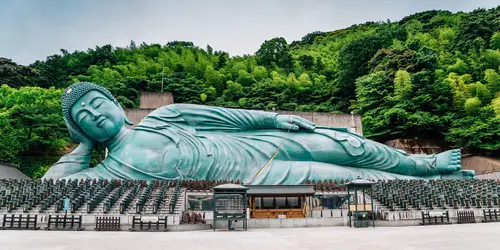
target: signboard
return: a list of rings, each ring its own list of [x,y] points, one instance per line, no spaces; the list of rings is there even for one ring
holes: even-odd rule
[[[244,210],[244,201],[241,197],[235,196],[229,196],[222,198],[218,198],[215,205],[216,207],[216,211],[220,212],[227,211],[233,211],[237,210],[241,212],[245,211]]]
[[[70,210],[70,199],[68,198],[64,198],[64,204],[63,211],[67,211]]]
[[[286,219],[286,215],[278,215],[278,219]]]

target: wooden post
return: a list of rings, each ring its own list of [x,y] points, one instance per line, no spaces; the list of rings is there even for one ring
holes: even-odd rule
[[[29,228],[30,220],[30,216],[28,213],[27,217],[26,224],[25,228],[28,229]],[[20,221],[22,221],[22,215],[20,215]]]
[[[354,187],[354,192],[355,198],[354,196],[355,206],[355,213],[356,211],[354,218],[354,226],[356,227],[358,226],[357,222],[358,224],[358,202],[357,189],[355,185]]]
[[[216,206],[217,205],[216,202],[216,195],[214,190],[213,193],[213,198],[214,202],[213,211],[213,226],[212,224],[213,231],[216,231],[216,223],[217,219]]]
[[[372,219],[372,226],[375,227],[374,219],[375,217],[374,211],[373,196],[373,191],[372,187],[370,187],[370,191],[371,203]]]
[[[50,229],[52,215],[49,215],[47,228]]]
[[[348,207],[349,223],[349,227],[352,227],[351,219],[352,215],[352,212],[350,210],[350,189],[348,185],[347,187],[347,193],[348,193],[347,197],[348,201],[347,203]]]

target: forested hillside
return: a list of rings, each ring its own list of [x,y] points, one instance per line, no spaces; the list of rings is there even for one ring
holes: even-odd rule
[[[60,97],[63,89],[73,82],[88,81],[103,85],[113,93],[124,107],[138,107],[140,91],[162,91],[162,75],[164,80],[163,91],[173,91],[175,102],[191,103],[242,108],[329,112],[354,113],[363,114],[364,136],[381,142],[396,138],[413,138],[441,140],[454,147],[461,147],[474,154],[500,155],[500,7],[487,10],[479,9],[469,13],[453,13],[446,11],[428,11],[408,16],[399,21],[369,22],[334,31],[317,31],[306,35],[299,41],[290,42],[282,38],[275,38],[264,42],[254,55],[232,56],[222,51],[215,51],[209,46],[201,48],[190,42],[176,41],[165,44],[137,44],[133,41],[125,48],[104,45],[83,51],[68,52],[62,48],[60,54],[51,55],[44,61],[37,61],[25,67],[5,58],[0,58],[0,108],[0,161],[16,165],[30,176],[41,176],[54,160],[42,161],[23,161],[38,156],[57,156],[73,146],[65,128],[60,109]]]

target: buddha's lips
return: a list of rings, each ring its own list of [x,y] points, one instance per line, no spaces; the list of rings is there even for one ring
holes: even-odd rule
[[[101,117],[97,122],[97,127],[100,127],[98,128],[102,127],[102,126],[106,120],[106,118],[105,117]]]

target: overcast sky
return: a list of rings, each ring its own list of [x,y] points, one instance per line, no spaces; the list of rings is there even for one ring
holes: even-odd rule
[[[492,8],[499,4],[498,0],[420,0],[416,1],[404,0],[281,0],[249,0],[245,1],[233,0],[221,1],[217,0],[182,1],[154,0],[87,0],[83,1],[63,0],[0,0],[0,57],[7,57],[24,66],[37,60],[43,60],[49,55],[59,53],[62,48],[70,51],[82,50],[99,45],[127,46],[133,39],[138,45],[142,42],[164,44],[169,41],[176,40],[193,41],[197,46],[204,47],[209,44],[216,50],[224,50],[232,55],[253,54],[264,40],[282,36],[289,42],[296,40],[313,31],[329,31],[347,27],[353,24],[389,19],[395,21],[407,15],[430,9],[444,9],[452,11],[470,11],[477,8]]]

